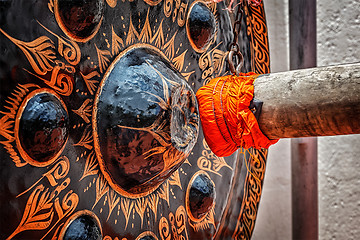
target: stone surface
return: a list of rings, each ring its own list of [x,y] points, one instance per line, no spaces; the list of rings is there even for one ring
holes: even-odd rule
[[[359,135],[347,135],[349,136],[329,137],[320,137],[318,143],[319,162],[318,167],[319,171],[318,175],[319,201],[319,239],[359,239],[360,233],[360,191],[358,187],[360,183],[360,163],[359,159],[360,153],[360,139]]]
[[[319,200],[319,239],[359,239],[360,235],[360,191],[358,187],[360,182],[360,164],[359,160],[360,152],[360,135],[347,135],[349,136],[329,137],[321,137],[318,141],[318,178]],[[349,0],[340,1],[330,0],[320,0],[317,6],[317,14],[318,18],[317,23],[317,46],[318,66],[334,65],[342,63],[360,62],[359,40],[360,38],[360,2]]]

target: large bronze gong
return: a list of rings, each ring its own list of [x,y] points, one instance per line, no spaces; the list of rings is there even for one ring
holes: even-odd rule
[[[194,93],[212,78],[230,73],[226,57],[233,38],[233,17],[224,3],[180,0],[42,0],[9,0],[0,2],[0,214],[0,239],[163,239],[249,239],[253,231],[264,178],[267,151],[241,150],[230,157],[220,158],[212,153],[204,140],[200,125],[197,104]],[[239,45],[244,56],[243,72],[269,73],[269,62],[267,32],[263,5],[254,6],[244,1]]]

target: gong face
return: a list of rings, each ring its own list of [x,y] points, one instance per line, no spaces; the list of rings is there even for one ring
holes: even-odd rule
[[[265,168],[266,151],[245,150],[226,158],[219,158],[212,153],[204,140],[200,126],[198,109],[194,93],[211,79],[229,73],[226,58],[233,37],[231,16],[223,3],[210,3],[199,1],[144,0],[140,1],[96,0],[59,0],[39,1],[1,1],[0,6],[0,168],[0,213],[0,238],[5,239],[135,239],[193,239],[250,238],[254,226]],[[269,65],[266,30],[263,8],[245,4],[239,39],[240,48],[245,60],[243,71],[268,72]]]

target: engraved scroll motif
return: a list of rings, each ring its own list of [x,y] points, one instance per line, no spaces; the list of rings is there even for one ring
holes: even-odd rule
[[[53,41],[49,37],[43,36],[36,39],[30,42],[23,42],[12,37],[1,29],[0,30],[5,36],[21,49],[35,72],[33,73],[25,69],[25,71],[41,80],[60,94],[68,97],[73,92],[73,78],[72,76],[75,72],[75,68],[71,65],[75,65],[79,63],[81,54],[78,45],[74,42],[63,38],[55,34],[38,22],[44,29],[57,38],[58,42],[58,52],[70,65],[66,64],[56,59],[55,46]],[[46,75],[46,74],[51,71],[50,80],[40,76]]]
[[[200,169],[206,171],[214,173],[220,176],[222,175],[218,172],[222,169],[220,168],[226,167],[232,170],[232,168],[228,165],[223,157],[219,157],[217,156],[212,152],[204,139],[203,141],[203,145],[204,149],[202,152],[202,156],[198,159],[197,164]]]
[[[247,34],[251,37],[251,45],[250,43],[252,57],[251,55],[252,67],[253,71],[260,74],[265,73],[270,73],[270,62],[268,41],[266,24],[264,16],[264,12],[263,3],[259,6],[254,6],[252,5],[245,7],[245,10],[247,18],[246,20],[248,28]]]
[[[27,201],[23,215],[23,216],[18,226],[12,234],[6,239],[12,239],[19,233],[28,230],[43,230],[48,229],[47,233],[41,238],[43,239],[59,224],[62,219],[70,215],[78,205],[79,199],[78,195],[71,190],[68,191],[62,199],[60,199],[60,193],[68,187],[71,181],[69,177],[66,178],[70,168],[70,164],[68,158],[64,156],[61,156],[55,166],[42,176],[38,181],[25,191],[16,197],[19,197],[25,194],[33,188],[34,188]],[[52,189],[46,188],[44,184],[39,184],[41,180],[46,178]],[[57,221],[55,221],[55,216],[57,216]]]
[[[186,72],[188,65],[187,59],[192,52],[178,41],[180,30],[167,35],[169,21],[180,27],[184,27],[190,3],[184,0],[144,0],[145,6],[149,7],[145,21],[138,24],[133,17],[123,29],[110,25],[106,34],[111,37],[107,49],[99,40],[98,47],[93,42],[91,46],[95,60],[95,67],[77,72],[82,63],[80,48],[76,42],[55,34],[39,22],[37,22],[48,34],[27,42],[16,39],[0,28],[0,32],[19,48],[27,59],[30,68],[25,71],[39,79],[62,96],[70,96],[76,90],[83,99],[73,106],[67,106],[77,122],[72,128],[81,132],[70,145],[80,152],[75,164],[83,163],[83,170],[75,181],[79,181],[84,187],[84,193],[93,187],[89,206],[103,214],[107,222],[125,219],[121,228],[130,232],[140,217],[141,225],[145,224],[146,214],[153,214],[155,221],[159,221],[159,239],[188,239],[187,221],[196,232],[208,228],[211,224],[215,226],[214,209],[211,210],[203,222],[190,224],[184,207],[180,206],[174,214],[170,213],[167,218],[159,214],[158,207],[162,205],[171,208],[170,187],[183,189],[179,171],[175,171],[173,175],[148,196],[137,199],[130,199],[122,196],[112,189],[100,171],[98,161],[95,153],[91,127],[93,100],[98,88],[98,84],[114,57],[131,45],[138,43],[145,43],[153,46],[166,55],[180,73],[188,80],[190,75],[196,71]],[[25,198],[26,205],[22,210],[22,218],[7,239],[15,239],[24,231],[38,231],[45,238],[57,239],[64,220],[73,214],[80,200],[79,195],[71,190],[69,185],[74,183],[74,179],[70,178],[70,163],[66,156],[62,156],[42,170],[47,172],[28,189],[17,196],[17,198]],[[0,143],[18,168],[27,165],[18,153],[15,145],[14,128],[15,117],[22,100],[33,89],[41,88],[34,84],[18,84],[16,88],[5,101],[0,113]],[[247,196],[242,212],[239,216],[239,225],[235,237],[241,236],[242,232],[246,232],[254,227],[249,219],[255,220],[257,208],[256,204],[261,194],[261,186],[251,174],[247,176],[249,183],[246,187]],[[215,75],[223,72],[226,53],[218,49],[221,43],[217,44],[213,40],[209,49],[201,55],[198,63],[204,84]],[[247,20],[252,29],[250,33],[255,43],[251,51],[255,54],[254,66],[258,69],[263,69],[263,65],[268,64],[268,57],[257,52],[268,47],[262,45],[260,35],[256,32],[267,27],[264,22],[257,22],[258,9],[251,9],[253,16]],[[222,176],[221,170],[225,167],[231,169],[224,159],[216,157],[210,150],[204,141],[204,148],[197,162],[197,166],[201,169]],[[161,5],[161,17],[157,19],[156,25],[150,26],[149,15],[153,6]],[[255,176],[262,180],[263,163],[250,162]],[[74,81],[75,73],[84,80],[84,90],[76,88]],[[110,8],[119,7],[120,0],[105,0]],[[48,6],[51,12],[54,8],[54,0],[48,0]],[[212,12],[216,12],[216,3],[211,3],[210,7]],[[88,91],[88,98],[84,97],[81,91]],[[120,218],[115,216],[116,210],[122,214]],[[104,239],[112,238],[104,234]],[[73,189],[80,192],[80,187]],[[112,239],[123,239],[119,236]],[[100,203],[104,203],[104,209]]]
[[[202,71],[202,78],[204,81],[203,85],[205,85],[213,78],[213,74],[220,74],[224,66],[224,64],[227,52],[224,52],[218,49],[217,49],[221,43],[218,44],[218,45],[209,51],[208,52],[204,52],[200,57],[199,62],[199,67]]]
[[[188,235],[186,227],[186,211],[184,207],[183,206],[179,206],[175,214],[175,216],[171,211],[169,214],[169,218],[162,217],[159,222],[159,228],[160,236],[162,240],[168,240],[172,239],[179,240],[186,240],[188,239]],[[170,226],[169,224],[170,221]]]
[[[248,172],[245,181],[243,202],[242,203],[236,227],[232,237],[234,239],[250,239],[254,228],[257,212],[262,190],[262,183],[264,178],[266,163],[267,149],[259,150],[249,149],[249,157],[245,155],[245,164],[247,164]],[[252,71],[261,74],[270,73],[269,53],[266,26],[263,3],[258,6],[245,5],[245,11],[247,18],[248,34],[251,38],[251,48],[252,56],[251,58],[252,62]]]
[[[250,239],[252,232],[254,228],[257,214],[258,203],[259,203],[262,191],[262,182],[264,178],[265,172],[266,163],[267,149],[261,151],[250,149],[250,156],[246,158],[248,158],[250,169],[246,177],[244,189],[244,196],[237,224],[235,230],[233,234],[233,239]]]
[[[166,17],[171,18],[174,23],[177,19],[177,22],[179,27],[183,27],[186,21],[186,17],[188,6],[188,2],[185,3],[180,0],[165,0],[164,7],[164,13]]]
[[[28,164],[19,156],[18,152],[14,149],[15,135],[15,122],[16,114],[24,98],[33,88],[37,89],[41,88],[35,84],[27,84],[21,85],[19,84],[7,99],[4,107],[6,110],[6,112],[0,112],[3,115],[0,120],[0,135],[4,137],[6,140],[0,142],[8,152],[11,158],[17,167],[22,167]]]

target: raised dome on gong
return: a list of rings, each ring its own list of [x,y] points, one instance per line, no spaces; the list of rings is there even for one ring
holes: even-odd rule
[[[198,52],[203,52],[206,50],[214,36],[216,31],[216,22],[214,14],[210,10],[203,2],[200,1],[193,4],[189,12],[187,19],[186,27],[187,31],[187,35],[190,43],[194,50]]]
[[[63,31],[73,40],[81,42],[85,42],[92,38],[97,32],[100,27],[103,17],[104,10],[105,6],[104,0],[55,0],[54,4],[55,16],[58,23]]]
[[[43,167],[53,163],[61,153],[67,141],[69,133],[69,117],[65,105],[55,92],[49,89],[43,89],[34,91],[28,95],[26,100],[22,103],[21,110],[18,115],[15,125],[16,125],[17,145],[22,157],[29,163],[34,166]]]
[[[180,73],[175,70],[161,52],[148,45],[135,45],[118,56],[109,68],[102,81],[95,101],[93,119],[95,150],[100,163],[101,170],[111,186],[121,194],[128,197],[139,197],[150,193],[175,171],[190,153],[197,139],[199,116],[194,93]]]

